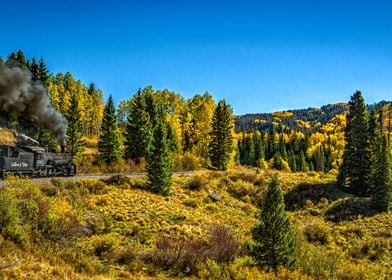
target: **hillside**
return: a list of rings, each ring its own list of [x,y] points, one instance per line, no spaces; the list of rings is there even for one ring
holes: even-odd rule
[[[0,221],[1,225],[0,246],[0,265],[11,264],[12,268],[0,269],[0,279],[156,279],[173,278],[208,279],[276,279],[274,274],[265,272],[256,267],[248,256],[247,249],[251,241],[250,230],[255,224],[258,211],[255,204],[265,191],[271,172],[265,172],[259,175],[253,169],[220,173],[205,173],[193,176],[174,177],[173,195],[166,198],[146,191],[144,179],[131,179],[121,176],[115,176],[106,181],[89,180],[70,182],[53,179],[50,184],[36,185],[27,180],[8,179],[6,188],[0,192]],[[281,279],[391,279],[392,230],[391,213],[379,214],[370,207],[369,200],[340,192],[334,185],[335,177],[313,172],[303,173],[279,173],[285,195],[286,205],[298,235],[297,240],[301,248],[296,269],[292,272],[284,270],[279,271]]]
[[[236,127],[236,131],[239,132],[243,130],[246,132],[256,129],[263,131],[268,130],[272,124],[280,125],[301,131],[307,131],[314,132],[318,131],[325,125],[338,115],[345,114],[349,111],[349,107],[348,103],[337,103],[335,104],[331,104],[325,105],[320,108],[312,108],[281,111],[270,113],[247,114],[239,116],[236,116],[235,121]],[[377,111],[386,104],[391,103],[386,101],[382,101],[372,105],[368,105],[369,110],[374,107]]]
[[[248,114],[236,117],[235,121],[236,123],[236,130],[239,131],[243,130],[248,131],[256,128],[261,131],[266,130],[270,127],[272,123],[284,125],[286,127],[303,131],[310,129],[311,131],[315,131],[330,120],[337,115],[347,113],[349,109],[348,103],[337,103],[323,106],[320,108],[314,108],[290,110],[270,113]]]

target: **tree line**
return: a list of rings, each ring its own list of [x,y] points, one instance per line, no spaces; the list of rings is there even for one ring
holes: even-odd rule
[[[48,93],[52,106],[66,117],[69,125],[69,129],[68,141],[71,145],[71,150],[74,155],[80,155],[83,147],[78,139],[78,133],[82,136],[98,136],[100,133],[104,105],[103,92],[95,87],[94,84],[86,85],[80,80],[76,80],[70,72],[53,74],[48,71],[43,56],[38,60],[34,57],[29,61],[25,56],[22,50],[10,54],[5,62],[12,66],[18,66],[30,72],[33,80],[42,82],[48,89]],[[56,140],[50,132],[35,125],[32,121],[25,118],[24,116],[13,113],[5,115],[3,112],[3,116],[12,128],[16,128],[21,130],[39,142],[42,146],[51,147],[57,146]],[[78,143],[77,148],[73,148],[73,142]],[[76,137],[74,127],[77,127]]]
[[[387,155],[390,148],[391,107],[389,103],[382,104],[368,116],[368,109],[360,93],[355,93],[348,105],[349,111],[347,118],[343,115],[336,115],[314,132],[289,128],[282,120],[295,117],[295,121],[306,112],[299,110],[291,112],[277,112],[271,115],[274,119],[268,130],[246,129],[235,133],[233,112],[229,104],[222,100],[216,104],[210,93],[198,94],[187,100],[177,93],[169,90],[156,90],[149,86],[141,89],[130,98],[120,102],[117,111],[111,95],[105,105],[103,99],[103,92],[91,84],[87,86],[72,76],[70,72],[54,74],[48,71],[43,58],[27,60],[21,50],[8,56],[7,63],[14,64],[31,72],[33,80],[38,80],[48,86],[49,90],[48,94],[54,107],[65,115],[68,122],[67,148],[74,158],[82,158],[85,145],[85,140],[88,136],[98,138],[99,163],[112,164],[123,161],[131,161],[137,164],[146,163],[146,170],[156,169],[158,173],[166,173],[165,168],[172,171],[174,159],[195,168],[202,166],[224,170],[237,164],[288,171],[313,171],[328,172],[332,170],[339,170],[338,183],[358,193],[368,193],[373,190],[381,175],[388,178],[385,167],[390,159]],[[55,146],[55,141],[49,132],[37,127],[29,120],[12,113],[6,117],[11,125],[21,125],[44,146]],[[347,109],[344,105],[330,106],[321,109],[327,113],[330,119],[332,113]],[[321,112],[314,111],[308,120],[316,121],[312,116]],[[387,162],[380,165],[381,159]]]

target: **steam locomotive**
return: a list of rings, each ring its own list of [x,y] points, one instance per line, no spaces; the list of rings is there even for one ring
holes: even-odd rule
[[[0,145],[0,178],[4,178],[7,174],[26,175],[36,177],[63,176],[73,176],[76,172],[76,167],[73,163],[70,154],[64,152],[63,146],[60,153],[53,150],[48,152],[44,148],[35,146],[20,146]]]

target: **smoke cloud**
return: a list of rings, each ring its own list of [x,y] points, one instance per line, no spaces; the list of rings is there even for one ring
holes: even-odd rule
[[[32,74],[28,71],[15,66],[11,66],[0,62],[0,110],[8,113],[17,112],[32,120],[34,122],[41,127],[49,130],[55,135],[61,145],[65,146],[66,142],[66,136],[67,122],[63,115],[52,107],[48,94],[48,89],[39,81],[33,81]]]

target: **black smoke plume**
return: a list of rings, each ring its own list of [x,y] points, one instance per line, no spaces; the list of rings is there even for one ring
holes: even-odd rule
[[[60,144],[65,146],[66,142],[66,136],[67,122],[63,115],[52,107],[48,94],[48,89],[39,81],[33,81],[32,74],[28,71],[16,66],[11,66],[7,64],[0,62],[0,110],[9,113],[16,112],[31,120],[41,127],[50,130],[58,140]]]

